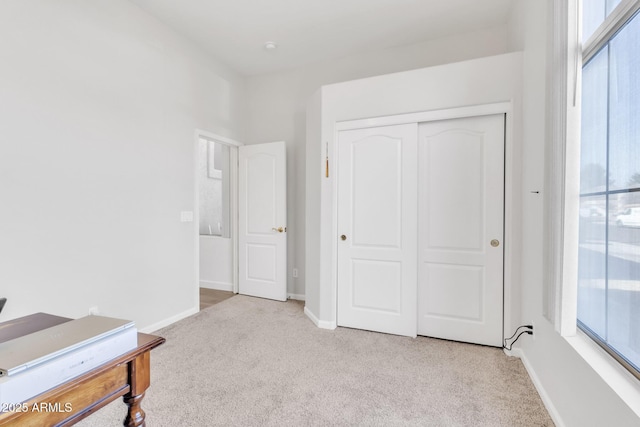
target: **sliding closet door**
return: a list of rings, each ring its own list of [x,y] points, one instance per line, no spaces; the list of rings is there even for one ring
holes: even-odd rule
[[[338,325],[408,336],[416,336],[417,222],[417,161],[416,157],[417,123],[407,125],[389,126],[339,132],[338,140],[338,308],[337,319]]]
[[[419,125],[419,216],[418,334],[434,337],[502,347],[503,315],[503,246],[504,202],[504,114],[424,123]]]

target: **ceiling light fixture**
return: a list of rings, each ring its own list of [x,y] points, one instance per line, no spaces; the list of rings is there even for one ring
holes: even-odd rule
[[[270,50],[275,50],[278,46],[275,42],[269,41],[270,42],[266,42],[264,46],[265,50],[272,51]]]

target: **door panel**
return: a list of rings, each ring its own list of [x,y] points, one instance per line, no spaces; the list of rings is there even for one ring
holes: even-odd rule
[[[427,163],[420,165],[422,176],[426,180],[419,183],[428,185],[423,194],[426,198],[425,213],[428,220],[427,248],[479,251],[482,247],[484,215],[483,204],[483,155],[484,148],[483,134],[459,129],[451,129],[435,135],[424,136],[421,147],[428,152],[424,158]],[[429,125],[422,125],[421,129],[425,131]]]
[[[250,280],[258,280],[268,282],[275,282],[277,278],[276,274],[277,250],[277,245],[253,244],[246,244],[247,261],[259,260],[261,262],[248,262],[246,278]]]
[[[503,295],[504,154],[504,114],[424,123],[420,124],[418,148],[419,166],[419,217],[418,334],[448,339],[502,347]],[[490,242],[495,239],[499,244],[494,247]]]
[[[352,304],[354,308],[382,311],[399,314],[401,310],[401,287],[391,285],[402,282],[402,264],[399,262],[383,261],[361,260],[354,259],[352,262]]]
[[[410,336],[416,335],[416,259],[417,243],[415,230],[417,209],[416,189],[417,169],[416,153],[417,124],[411,124],[340,132],[338,136],[338,233],[346,239],[338,239],[338,325]]]
[[[375,135],[353,142],[351,146],[352,184],[351,194],[352,208],[353,246],[359,246],[399,248],[402,230],[401,219],[401,196],[402,140],[380,135]]]
[[[427,294],[425,299],[427,313],[446,318],[481,321],[483,316],[483,294],[484,288],[483,284],[484,268],[477,266],[453,266],[449,264],[428,263],[426,267],[426,281],[431,284],[426,289]]]
[[[243,156],[246,182],[246,220],[247,232],[253,234],[266,234],[270,235],[272,226],[278,222],[277,211],[276,213],[277,193],[276,185],[277,157],[274,153],[257,152],[249,156]]]
[[[239,217],[239,293],[254,296],[285,301],[286,297],[286,154],[284,141],[266,144],[261,144],[239,147],[239,201],[238,205]]]

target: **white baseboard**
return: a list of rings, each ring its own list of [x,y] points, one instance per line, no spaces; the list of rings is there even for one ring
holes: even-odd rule
[[[331,322],[323,321],[319,320],[305,305],[304,312],[306,316],[318,327],[322,329],[328,329],[332,330],[337,328],[336,322]]]
[[[287,295],[288,299],[298,300],[301,301],[305,301],[305,295],[301,294],[296,294],[288,293]]]
[[[194,307],[192,308],[156,323],[141,329],[139,331],[143,333],[152,333],[158,330],[176,322],[199,312],[199,307]]]
[[[200,280],[199,282],[199,286],[203,288],[218,290],[227,291],[233,291],[233,284],[231,283],[212,281],[204,280]]]
[[[543,387],[535,371],[528,360],[525,353],[520,348],[516,348],[510,351],[505,350],[505,353],[510,356],[520,358],[528,374],[532,381],[553,421],[557,427],[566,427],[566,425],[563,421],[551,399],[546,391]]]

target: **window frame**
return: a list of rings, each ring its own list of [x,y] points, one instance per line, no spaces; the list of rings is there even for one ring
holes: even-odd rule
[[[578,223],[575,219],[579,217],[579,191],[581,104],[580,88],[581,84],[582,45],[580,39],[579,0],[550,1],[547,18],[551,28],[547,53],[547,94],[544,201],[544,238],[546,250],[544,256],[543,316],[548,320],[561,338],[622,401],[640,417],[640,381],[577,327],[577,262],[579,234]]]
[[[574,106],[579,112],[581,103],[581,71],[618,33],[628,23],[634,18],[638,18],[640,11],[640,0],[623,0],[604,20],[589,38],[582,45],[580,41],[581,25],[581,6],[582,0],[576,0],[576,43],[578,47],[575,63],[576,69],[574,80]],[[634,377],[640,381],[640,371],[615,349],[608,344],[585,324],[577,318],[577,274],[575,274],[576,299],[575,328],[578,329],[623,367]],[[564,246],[575,246],[575,263],[570,267],[577,270],[577,257],[578,235],[577,225],[573,225],[575,235],[571,240],[565,240],[568,244]],[[579,135],[580,123],[580,116],[578,121],[572,124],[577,127],[578,136],[574,140],[578,154],[581,145],[581,139]],[[564,202],[574,204],[573,211],[579,209],[581,194],[579,188],[577,198],[570,200]],[[580,186],[579,171],[572,176],[567,178],[567,182],[573,181],[571,185]],[[565,225],[578,215],[565,216]],[[574,170],[579,167],[579,154],[576,158],[578,165],[574,165]],[[611,193],[607,188],[606,194]],[[564,264],[565,270],[569,267]]]
[[[611,13],[586,41],[582,45],[582,62],[583,66],[590,61],[592,57],[596,55],[620,30],[640,9],[640,0],[623,0]]]

